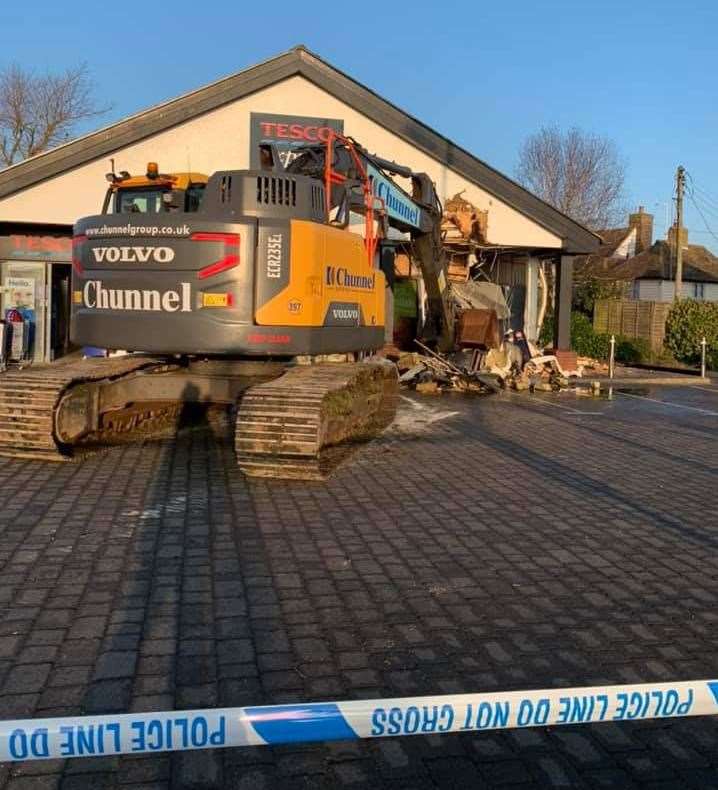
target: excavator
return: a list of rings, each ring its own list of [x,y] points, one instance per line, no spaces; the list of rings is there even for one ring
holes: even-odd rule
[[[194,404],[228,407],[235,416],[234,441],[239,468],[249,476],[324,480],[348,446],[371,437],[392,421],[398,385],[394,367],[370,356],[385,344],[386,274],[393,269],[391,227],[409,242],[426,284],[431,332],[439,349],[453,346],[453,318],[440,235],[441,207],[430,177],[371,154],[353,139],[334,132],[322,144],[305,146],[285,169],[274,145],[260,146],[260,169],[217,171],[208,178],[200,173],[161,174],[156,163],[150,163],[144,177],[112,172],[101,214],[80,219],[73,228],[71,339],[78,345],[126,352],[106,358],[91,358],[9,373],[0,378],[0,455],[63,461],[91,446],[112,444],[119,434],[142,432]],[[330,355],[343,355],[344,363],[323,361]],[[396,182],[397,175],[412,187],[410,193]]]

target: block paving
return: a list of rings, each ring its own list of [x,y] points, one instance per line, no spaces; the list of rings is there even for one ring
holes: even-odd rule
[[[672,409],[626,397],[612,402],[559,398],[547,403],[522,396],[403,398],[397,425],[378,440],[363,447],[326,483],[248,481],[236,468],[231,445],[200,424],[172,439],[114,448],[79,463],[53,464],[0,458],[0,718],[37,717],[693,679],[718,676],[718,521],[715,504],[718,475],[716,393],[683,396],[701,411]],[[703,788],[718,787],[718,722],[711,717],[308,745],[6,764],[0,765],[1,790],[227,788],[242,790],[321,788]]]

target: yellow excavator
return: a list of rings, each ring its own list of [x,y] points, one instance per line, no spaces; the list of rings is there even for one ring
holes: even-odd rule
[[[112,442],[116,433],[146,429],[159,420],[174,419],[187,404],[228,406],[236,416],[234,438],[239,466],[247,475],[309,479],[325,478],[346,446],[371,436],[391,421],[398,384],[393,365],[367,358],[384,344],[386,278],[381,266],[394,268],[387,228],[395,227],[409,237],[424,277],[434,332],[440,346],[448,348],[453,344],[453,327],[440,234],[441,209],[430,178],[370,154],[352,139],[333,133],[323,145],[305,147],[285,169],[273,145],[261,145],[261,169],[218,171],[209,177],[196,173],[162,174],[153,162],[144,176],[108,173],[109,186],[101,214],[80,219],[74,227],[71,338],[78,345],[126,351],[126,355],[87,359],[6,374],[0,380],[0,454],[57,460],[73,457],[81,447]],[[328,354],[354,358],[354,362],[320,363]],[[406,178],[412,193],[401,188],[392,176]],[[363,234],[355,233],[357,216],[363,225]]]

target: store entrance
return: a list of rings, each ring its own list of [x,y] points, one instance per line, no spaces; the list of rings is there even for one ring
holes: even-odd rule
[[[2,297],[0,301],[0,311],[4,319],[10,319],[14,316],[19,316],[19,322],[13,332],[13,342],[10,351],[10,361],[20,364],[39,363],[46,361],[46,351],[45,342],[47,322],[46,307],[46,290],[47,264],[40,262],[3,261],[0,265],[0,278],[2,285]]]
[[[54,263],[51,266],[51,292],[50,305],[51,309],[50,334],[50,345],[51,359],[57,359],[71,352],[75,348],[70,341],[71,280],[71,265]]]

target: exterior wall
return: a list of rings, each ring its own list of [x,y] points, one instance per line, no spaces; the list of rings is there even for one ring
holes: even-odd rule
[[[668,280],[635,280],[633,292],[635,298],[645,301],[672,302],[675,294],[675,282]],[[718,301],[718,283],[707,283],[683,282],[682,297],[707,301]]]
[[[487,274],[496,283],[502,286],[511,315],[510,315],[508,328],[516,330],[522,329],[526,332],[526,312],[528,277],[527,262],[527,255],[507,253],[498,257],[494,266]],[[532,282],[532,292],[527,298],[534,301],[537,297],[537,282]]]
[[[633,257],[636,253],[636,249],[637,237],[636,228],[634,227],[620,245],[616,249],[612,257],[626,258]]]
[[[635,280],[633,290],[634,298],[645,301],[664,301],[661,283],[663,281],[653,280]]]
[[[408,166],[417,171],[426,171],[435,181],[442,201],[463,190],[465,198],[481,209],[488,210],[488,237],[492,244],[550,248],[560,249],[563,240],[432,158],[422,153],[390,131],[354,110],[302,77],[296,76],[264,90],[193,119],[114,153],[117,169],[144,173],[147,161],[158,161],[162,170],[189,170],[211,173],[219,169],[238,169],[249,167],[250,111],[259,112],[308,115],[343,119],[345,132],[359,140],[370,150]],[[109,169],[108,156],[99,159],[0,200],[0,216],[3,220],[71,224],[79,217],[99,213],[106,187],[105,174]]]

